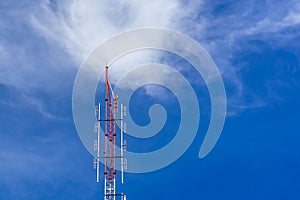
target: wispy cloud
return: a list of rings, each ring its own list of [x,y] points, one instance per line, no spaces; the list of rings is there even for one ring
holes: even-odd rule
[[[7,199],[15,199],[12,197],[21,197],[25,199],[30,198],[41,199],[37,195],[51,198],[49,193],[55,188],[60,187],[58,188],[64,187],[64,181],[68,180],[72,184],[79,180],[83,182],[85,178],[79,172],[78,174],[75,166],[79,166],[80,162],[75,159],[71,162],[66,162],[72,156],[77,157],[73,154],[71,149],[76,148],[73,141],[69,140],[66,136],[66,134],[62,134],[61,132],[51,131],[51,134],[45,134],[46,130],[41,134],[42,130],[38,130],[34,133],[35,137],[21,129],[21,133],[17,134],[12,132],[4,134],[10,135],[6,139],[1,132],[0,153],[0,158],[2,162],[0,169],[0,183],[1,189],[0,197]],[[74,176],[72,173],[76,173],[76,179]],[[80,152],[80,148],[75,151]],[[43,190],[39,191],[40,186]],[[44,191],[45,186],[48,190]],[[23,136],[19,136],[22,132]],[[27,136],[31,139],[26,139]],[[15,137],[12,140],[11,137]],[[21,138],[26,138],[22,140]]]
[[[281,6],[283,7],[274,8],[276,12],[277,13],[281,11],[277,10],[282,8],[281,13],[283,10],[284,12],[278,15],[273,14],[274,10],[273,10],[268,9],[267,16],[256,22],[255,22],[253,26],[245,29],[244,32],[246,34],[251,34],[272,33],[277,33],[289,27],[291,27],[296,26],[300,24],[300,13],[299,15],[300,9],[300,3],[296,2],[292,3],[287,5],[289,6],[286,9],[284,5],[280,4],[277,6]],[[266,4],[266,10],[267,8],[268,4],[267,6]],[[272,10],[272,14],[271,13]]]
[[[64,121],[69,120],[60,112],[61,110],[60,108],[55,106],[54,109],[50,102],[51,101],[59,102],[58,101],[55,97],[51,97],[50,100],[46,100],[48,96],[44,94],[40,94],[33,92],[26,91],[19,88],[16,88],[10,85],[5,85],[0,83],[0,106],[4,106],[7,108],[5,109],[18,110],[19,110],[20,113],[25,108],[30,110],[32,114],[33,113],[38,113],[43,119],[50,120],[55,120]]]
[[[282,2],[278,1],[246,1],[211,1],[200,4],[197,8],[190,6],[187,7],[191,17],[182,19],[186,26],[181,26],[181,29],[200,41],[208,51],[216,62],[222,73],[227,88],[229,111],[233,115],[237,115],[245,109],[268,106],[273,97],[276,96],[276,91],[269,89],[271,85],[278,82],[284,76],[285,71],[281,71],[281,76],[270,77],[266,75],[265,82],[261,86],[262,89],[267,91],[263,96],[256,94],[256,89],[248,85],[244,72],[256,70],[256,67],[242,61],[237,63],[241,54],[256,53],[267,55],[265,51],[275,51],[293,43],[293,40],[299,36],[290,28],[299,30],[300,22],[300,2],[294,0]],[[270,49],[260,49],[261,46],[249,45],[248,41],[254,40],[260,41],[270,47]],[[195,1],[189,1],[192,5]],[[299,59],[296,53],[294,56]]]
[[[300,3],[295,0],[291,0],[283,2],[277,1],[252,1],[248,0],[240,1],[200,1],[194,0],[182,1],[178,0],[162,1],[110,1],[84,0],[58,2],[57,1],[44,0],[30,7],[30,11],[18,16],[23,16],[19,20],[33,29],[40,36],[35,36],[36,40],[42,38],[48,42],[46,48],[55,46],[51,51],[59,50],[67,54],[61,55],[53,55],[58,62],[46,66],[42,68],[34,56],[29,54],[26,49],[5,43],[1,43],[0,48],[1,53],[0,60],[10,63],[10,67],[2,67],[1,80],[19,87],[37,87],[42,86],[47,88],[47,82],[52,81],[52,87],[63,83],[56,84],[57,80],[53,81],[53,77],[64,71],[66,67],[57,66],[59,62],[65,62],[65,58],[74,60],[73,66],[78,67],[85,57],[99,44],[112,36],[121,32],[135,28],[149,26],[172,28],[183,32],[193,37],[205,47],[216,62],[223,75],[226,85],[229,91],[229,103],[232,107],[249,108],[265,106],[267,99],[263,100],[247,87],[242,73],[247,69],[252,67],[242,62],[235,62],[239,53],[246,52],[248,48],[254,48],[247,45],[247,40],[260,40],[273,47],[283,46],[291,42],[296,35],[289,32],[289,29],[298,27],[300,23]],[[115,80],[125,71],[139,64],[150,62],[157,62],[162,61],[158,53],[149,52],[128,56],[116,64],[123,67],[116,67],[112,73],[116,74]],[[37,73],[48,75],[42,78],[35,77]],[[18,70],[12,72],[11,66],[19,66]],[[250,101],[246,101],[248,94],[252,92]],[[1,22],[1,27],[7,27],[6,22]],[[21,28],[20,22],[17,26]]]
[[[124,31],[139,27],[151,26],[162,27],[170,27],[175,16],[178,5],[178,0],[164,1],[140,1],[136,0],[128,1],[110,1],[106,0],[102,1],[92,0],[87,1],[69,1],[53,5],[53,1],[42,1],[38,8],[38,12],[34,12],[31,17],[31,23],[33,27],[49,40],[53,40],[59,44],[74,56],[74,58],[81,62],[84,57],[100,43],[114,35]]]
[[[180,1],[176,0],[166,1],[140,1],[136,0],[130,1],[110,1],[106,0],[102,1],[92,0],[86,1],[70,1],[57,4],[52,1],[43,1],[38,7],[36,12],[31,15],[30,22],[33,28],[40,34],[48,40],[60,45],[64,49],[68,52],[75,61],[78,66],[90,52],[102,42],[123,31],[134,29],[140,27],[174,27],[176,16],[180,8]],[[114,64],[114,68],[112,68],[112,81],[114,82],[125,72],[135,67],[139,64],[155,62],[159,62],[159,52],[141,51],[124,57]]]

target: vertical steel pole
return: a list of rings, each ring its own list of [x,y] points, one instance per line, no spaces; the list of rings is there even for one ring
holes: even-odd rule
[[[123,108],[123,104],[121,104],[121,118],[120,137],[121,135],[120,142],[121,158],[121,181],[123,185],[124,181],[124,165],[123,150],[124,147],[123,144],[124,146],[123,141],[123,112],[124,112]]]
[[[98,136],[97,141],[97,170],[96,168],[97,172],[97,182],[99,182],[100,172],[100,129],[101,131],[100,124],[101,117],[100,114],[100,102],[98,105],[98,128],[97,132],[98,134],[97,138]]]

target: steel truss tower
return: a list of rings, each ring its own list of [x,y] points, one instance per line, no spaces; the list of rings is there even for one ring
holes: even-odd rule
[[[124,182],[124,168],[126,168],[127,160],[123,157],[123,153],[126,147],[126,142],[124,142],[123,137],[124,128],[123,117],[126,113],[126,108],[121,103],[120,110],[120,116],[117,116],[118,108],[118,94],[115,95],[111,84],[109,79],[108,72],[108,68],[106,65],[105,74],[105,117],[103,120],[101,117],[100,106],[100,102],[96,107],[95,113],[97,118],[97,121],[95,125],[95,131],[97,134],[97,140],[94,141],[94,149],[97,150],[97,156],[94,160],[94,167],[96,170],[96,178],[98,183],[100,180],[100,161],[103,161],[104,165],[104,200],[114,200],[119,199],[126,200],[126,195],[116,192],[117,177],[117,159],[120,159],[121,167],[121,179],[122,185]],[[103,143],[101,143],[101,124],[104,123],[104,148],[100,148]],[[116,146],[118,141],[120,142],[120,152],[117,152]],[[120,122],[120,129],[117,128],[117,123],[118,119]]]

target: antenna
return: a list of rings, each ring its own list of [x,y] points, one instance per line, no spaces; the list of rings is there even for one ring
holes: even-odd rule
[[[127,161],[124,157],[124,150],[126,150],[126,140],[124,143],[124,132],[125,123],[123,123],[124,117],[126,114],[126,107],[121,104],[120,109],[120,118],[117,118],[118,106],[118,94],[115,95],[111,84],[109,79],[108,72],[108,66],[106,66],[105,73],[105,115],[104,119],[101,119],[100,104],[99,102],[95,109],[95,114],[97,118],[94,128],[97,135],[97,139],[94,143],[94,149],[97,150],[97,156],[94,160],[94,167],[96,170],[96,181],[100,183],[100,162],[102,158],[104,162],[104,170],[103,174],[104,182],[104,200],[115,200],[120,197],[122,200],[126,200],[126,195],[116,192],[117,175],[116,166],[116,160],[121,158],[121,179],[122,185],[124,182],[124,171],[127,167]],[[116,150],[118,133],[117,128],[117,121],[120,120],[120,129],[119,133],[120,141],[120,151],[118,156]],[[105,148],[101,149],[101,137],[101,123],[104,123],[104,147]],[[104,150],[102,155],[100,150]]]

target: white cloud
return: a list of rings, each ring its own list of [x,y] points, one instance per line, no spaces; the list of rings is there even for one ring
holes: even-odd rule
[[[229,2],[215,1],[206,1],[190,0],[185,4],[179,0],[161,1],[157,0],[149,1],[133,0],[129,1],[89,0],[79,0],[59,1],[55,5],[54,1],[44,0],[32,7],[29,13],[30,25],[44,38],[52,45],[57,45],[65,50],[76,61],[77,67],[83,60],[97,45],[116,34],[128,30],[139,27],[152,26],[168,28],[174,28],[187,34],[200,41],[216,62],[228,84],[236,89],[232,99],[243,99],[244,84],[238,72],[243,68],[242,64],[233,67],[231,61],[235,53],[244,48],[237,42],[248,37],[259,36],[267,33],[273,39],[281,31],[300,24],[300,2],[293,0],[287,2],[273,1],[245,1],[233,3],[231,8],[219,11],[215,11]],[[52,80],[50,76],[55,76],[55,73],[61,73],[59,66],[54,69],[42,69],[35,64],[34,58],[30,58],[26,48],[6,47],[0,45],[1,61],[11,62],[11,65],[20,66],[19,70],[13,71],[6,67],[1,68],[1,81],[12,83],[21,87],[32,87],[28,84],[46,86]],[[159,62],[159,54],[155,52],[139,53],[120,60],[117,65],[123,67],[117,67],[112,70],[116,80],[125,71],[137,65],[152,62]],[[42,80],[36,77],[37,72],[49,75]],[[236,105],[240,107],[252,107],[256,105],[247,105],[241,100],[241,105]],[[6,26],[5,22],[0,22],[1,27]],[[25,16],[23,20],[29,20],[25,14],[20,16]],[[20,63],[27,63],[22,67]],[[13,57],[18,53],[18,58]],[[44,80],[45,84],[41,84]]]
[[[287,15],[278,20],[277,20],[267,17],[262,20],[257,22],[254,26],[244,31],[247,34],[256,34],[269,32],[271,33],[275,33],[285,29],[289,27],[295,26],[300,24],[300,16],[299,12],[291,11],[289,11]]]
[[[275,94],[269,93],[262,97],[255,95],[256,91],[252,91],[250,87],[245,87],[245,81],[240,74],[245,71],[250,71],[248,64],[246,70],[243,62],[234,64],[230,61],[235,60],[235,55],[240,52],[244,52],[248,48],[245,44],[239,42],[255,38],[260,40],[275,48],[289,44],[295,34],[287,34],[285,31],[290,28],[296,27],[300,25],[300,2],[292,0],[283,2],[279,1],[243,1],[232,3],[220,1],[213,1],[202,4],[197,8],[193,7],[189,7],[190,11],[187,13],[200,13],[196,16],[190,15],[190,18],[184,18],[183,21],[186,25],[181,28],[190,35],[200,41],[216,62],[223,75],[227,86],[231,91],[228,97],[229,111],[236,114],[246,109],[251,108],[268,106],[269,101]],[[250,94],[251,101],[247,100]],[[196,25],[195,18],[197,19]]]
[[[31,22],[34,28],[47,38],[56,42],[73,55],[76,60],[81,62],[83,58],[99,44],[114,35],[127,30],[139,27],[151,26],[160,27],[172,27],[172,21],[176,16],[178,8],[178,0],[160,1],[156,0],[152,1],[141,1],[137,0],[125,1],[113,1],[105,0],[101,1],[95,0],[79,0],[75,1],[70,1],[59,4],[57,10],[52,9],[50,1],[43,1],[40,6],[39,12],[34,12],[31,18]]]
[[[157,27],[172,28],[176,22],[180,8],[180,0],[158,1],[160,0],[148,1],[133,0],[129,1],[113,1],[105,0],[101,1],[95,0],[78,0],[61,3],[54,9],[50,1],[43,1],[40,5],[39,11],[33,13],[30,20],[33,27],[45,38],[58,44],[66,50],[74,59],[79,65],[89,53],[101,43],[115,35],[123,31],[134,29],[140,27]],[[141,64],[155,62],[159,62],[159,52],[141,51],[122,58],[116,62],[111,74],[113,74],[112,80],[115,81],[125,72]]]

